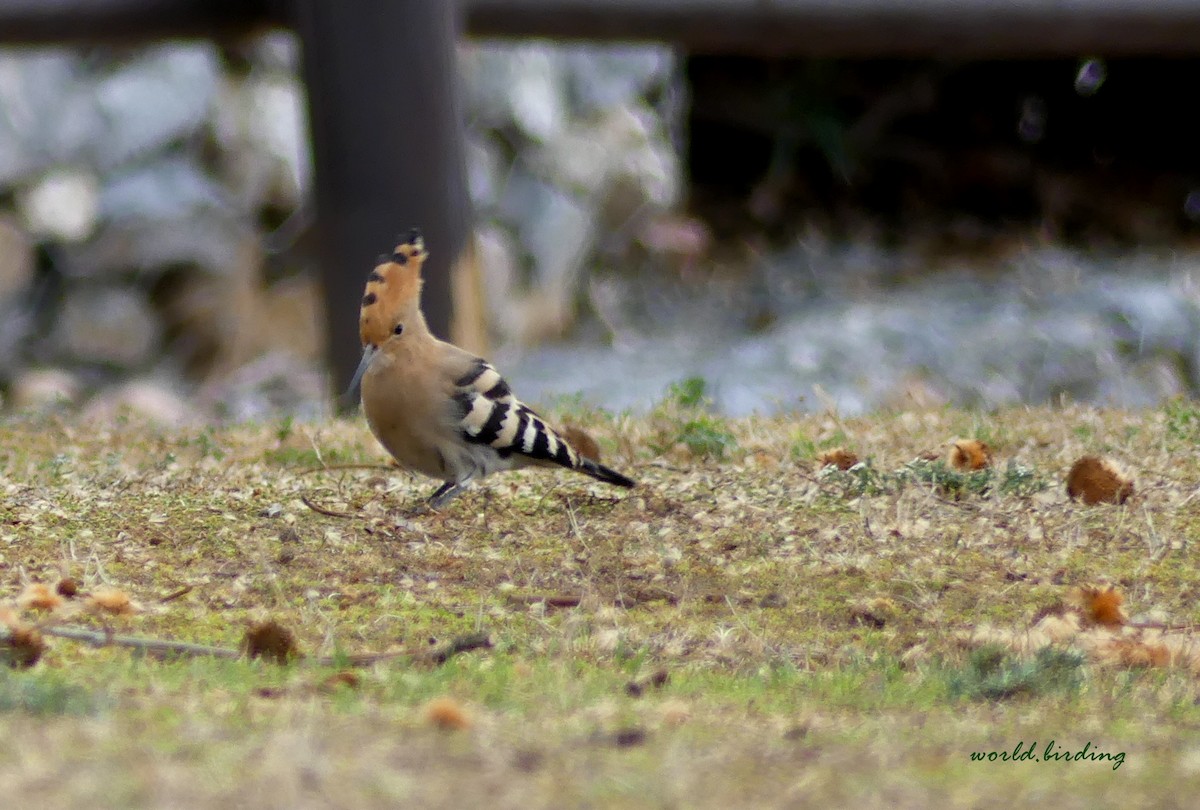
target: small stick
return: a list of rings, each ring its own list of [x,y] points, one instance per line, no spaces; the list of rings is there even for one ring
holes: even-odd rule
[[[232,660],[244,657],[245,653],[240,649],[197,644],[188,642],[120,635],[74,626],[50,626],[38,629],[42,634],[86,643],[96,647],[114,646],[135,649],[160,658],[173,653],[195,657],[213,657]],[[424,651],[414,654],[406,650],[339,656],[321,656],[310,660],[322,666],[333,666],[344,662],[356,668],[411,655],[413,663],[429,663],[440,666],[456,655],[478,649],[489,649],[495,646],[487,633],[473,633],[451,639],[445,646],[433,651]],[[0,627],[0,642],[6,641],[12,633],[6,628]]]
[[[557,608],[576,607],[580,605],[582,597],[578,595],[560,594],[556,595],[514,595],[507,597],[510,603],[530,606],[543,603],[548,607]]]
[[[241,650],[175,641],[119,635],[72,626],[52,626],[42,628],[41,632],[46,635],[80,641],[96,647],[115,646],[137,649],[160,657],[170,653],[177,653],[199,657],[205,656],[232,659],[243,656]]]
[[[188,594],[194,589],[194,585],[186,585],[160,598],[160,603],[166,603],[182,597]]]
[[[344,463],[340,464],[327,465],[307,468],[297,473],[299,475],[308,475],[317,472],[322,472],[340,470],[374,470],[394,472],[398,472],[400,469],[392,465],[357,463]]]
[[[454,638],[445,646],[439,650],[435,650],[417,658],[423,658],[435,665],[441,665],[457,654],[478,649],[489,649],[494,646],[490,636],[485,633],[475,633]]]
[[[317,505],[310,500],[307,495],[300,495],[301,502],[313,511],[323,515],[339,518],[355,518],[355,514],[333,510]]]

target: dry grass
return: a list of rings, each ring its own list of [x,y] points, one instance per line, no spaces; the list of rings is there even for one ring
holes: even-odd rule
[[[597,438],[606,462],[637,477],[642,486],[628,494],[564,473],[534,471],[493,478],[436,515],[409,511],[434,485],[391,469],[335,469],[386,461],[359,420],[166,432],[135,423],[94,426],[52,418],[7,423],[0,446],[0,598],[14,602],[29,584],[74,580],[67,608],[109,588],[129,594],[142,612],[103,618],[82,610],[73,621],[120,632],[236,647],[250,624],[271,618],[293,633],[306,658],[289,664],[201,659],[159,661],[57,639],[33,669],[0,673],[0,794],[28,807],[217,807],[572,806],[753,806],[814,803],[861,806],[993,806],[1052,801],[1058,806],[1170,806],[1200,784],[1200,691],[1190,670],[1065,658],[1047,662],[963,645],[978,626],[1021,627],[1065,599],[1070,586],[1103,581],[1121,589],[1127,613],[1184,625],[1199,620],[1200,568],[1193,564],[1198,515],[1200,413],[1184,403],[1138,413],[1077,408],[1018,410],[986,415],[949,410],[892,413],[848,421],[835,415],[725,421],[704,412],[702,397],[683,389],[648,417],[613,416],[573,406],[559,413]],[[493,634],[495,649],[464,654],[439,667],[397,659],[355,671],[314,663],[311,656],[422,648],[479,629]],[[1137,492],[1125,505],[1073,503],[1062,483],[1074,460],[1088,454],[1114,458],[1133,476]],[[1124,762],[972,763],[968,754],[1053,738],[1064,748],[1125,752]],[[994,456],[989,469],[956,474],[937,462],[963,437],[985,441]],[[865,461],[849,470],[820,469],[818,454],[841,446]]]

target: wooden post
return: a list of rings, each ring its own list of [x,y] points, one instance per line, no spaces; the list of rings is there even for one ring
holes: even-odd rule
[[[339,392],[347,386],[361,353],[356,321],[363,284],[377,256],[391,251],[398,235],[418,226],[423,232],[431,255],[425,269],[424,308],[433,333],[448,338],[451,320],[451,269],[467,246],[469,211],[456,58],[457,3],[440,0],[378,0],[295,0],[293,23],[303,42],[303,72],[307,88],[314,158],[317,217],[314,236],[321,262],[331,365]]]

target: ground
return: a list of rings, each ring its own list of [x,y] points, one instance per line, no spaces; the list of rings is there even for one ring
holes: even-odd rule
[[[236,648],[251,624],[272,618],[295,634],[304,657],[287,664],[186,656],[166,660],[56,637],[34,667],[0,671],[0,793],[16,807],[356,807],[437,806],[743,807],[823,805],[860,807],[1183,806],[1200,785],[1200,691],[1191,665],[1129,667],[1095,660],[1068,643],[1037,656],[971,641],[982,625],[1019,630],[1090,582],[1115,586],[1133,619],[1166,622],[1186,634],[1199,616],[1200,570],[1192,561],[1198,536],[1200,410],[1182,401],[1141,413],[1066,406],[982,414],[949,409],[898,411],[850,420],[834,414],[726,420],[706,412],[700,386],[682,386],[649,415],[613,415],[566,402],[546,414],[582,426],[598,439],[605,461],[641,482],[629,493],[566,472],[534,470],[490,478],[438,514],[412,512],[435,485],[391,468],[360,419],[166,430],[131,421],[91,426],[61,415],[9,420],[0,430],[0,598],[13,604],[29,584],[77,580],[80,593],[42,621]],[[1124,505],[1069,501],[1062,483],[1073,460],[1087,453],[1113,458],[1134,478],[1135,494]],[[933,458],[959,438],[982,439],[995,453],[993,471],[958,475]],[[971,755],[1051,742],[1079,761],[972,761]],[[121,589],[142,607],[134,615],[99,618],[80,605],[103,588]],[[474,631],[488,633],[494,645],[438,662],[427,653]],[[818,454],[840,445],[864,461],[848,471],[820,470]],[[359,667],[352,655],[389,651],[403,654]]]

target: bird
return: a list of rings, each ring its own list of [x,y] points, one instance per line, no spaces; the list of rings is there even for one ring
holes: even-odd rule
[[[532,409],[517,399],[498,371],[484,359],[432,335],[420,306],[421,272],[428,255],[420,230],[414,229],[403,237],[390,255],[381,256],[368,277],[360,308],[359,328],[363,354],[348,391],[361,384],[361,404],[372,433],[401,467],[444,482],[426,501],[435,510],[446,505],[474,481],[497,472],[529,466],[564,467],[618,487],[633,488],[636,481],[585,456]]]

